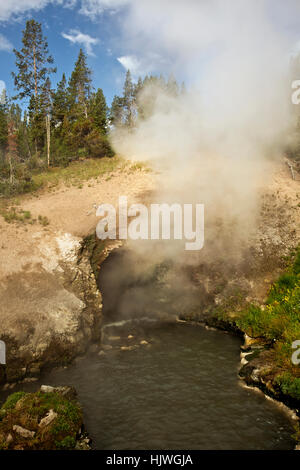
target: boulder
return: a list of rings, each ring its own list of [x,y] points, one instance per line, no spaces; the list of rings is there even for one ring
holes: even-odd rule
[[[52,409],[51,408],[44,418],[42,418],[39,424],[39,427],[45,427],[52,423],[57,417],[59,415]]]
[[[25,438],[33,438],[35,436],[35,432],[24,428],[18,425],[13,425],[13,431],[14,431],[21,436]]]

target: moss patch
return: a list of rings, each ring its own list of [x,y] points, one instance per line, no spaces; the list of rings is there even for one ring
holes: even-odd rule
[[[82,411],[80,406],[75,399],[71,399],[56,391],[50,392],[45,392],[39,391],[35,393],[30,393],[18,392],[10,395],[0,410],[0,449],[30,449],[34,450],[41,449],[45,450],[66,449],[71,449],[75,447],[78,434],[82,424]],[[18,426],[28,431],[31,437],[27,437],[18,431]],[[42,421],[50,414],[54,417],[48,424]]]

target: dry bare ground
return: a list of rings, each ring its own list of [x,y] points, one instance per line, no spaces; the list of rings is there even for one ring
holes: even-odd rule
[[[264,301],[271,284],[278,276],[282,269],[282,257],[287,257],[293,249],[297,247],[300,241],[300,174],[295,171],[293,175],[295,179],[292,178],[292,174],[285,158],[274,165],[274,169],[270,181],[266,187],[261,190],[261,198],[262,204],[260,210],[259,225],[255,239],[253,242],[254,253],[259,260],[260,270],[255,272],[255,282],[253,297],[260,301]]]
[[[142,170],[132,171],[123,170],[104,177],[99,181],[88,181],[81,187],[61,187],[53,192],[45,191],[21,198],[21,206],[23,210],[30,211],[33,219],[37,219],[39,215],[46,216],[50,223],[44,227],[40,224],[8,223],[1,217],[0,248],[0,338],[7,343],[7,381],[14,381],[28,375],[36,375],[43,365],[65,358],[69,358],[84,350],[87,343],[99,334],[99,325],[101,321],[101,296],[98,292],[88,259],[78,256],[80,252],[80,243],[84,237],[94,232],[97,222],[95,206],[104,203],[117,204],[119,195],[127,195],[129,201],[135,202],[141,198],[144,191],[151,190],[154,184],[154,174]]]

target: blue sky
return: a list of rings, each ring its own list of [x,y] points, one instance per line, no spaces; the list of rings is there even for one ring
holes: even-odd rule
[[[12,51],[13,47],[20,50],[22,34],[27,19],[33,18],[42,23],[44,35],[47,36],[50,52],[54,56],[57,73],[51,77],[54,87],[64,71],[69,78],[81,46],[88,55],[88,63],[93,72],[93,83],[95,88],[102,87],[109,105],[115,93],[121,94],[126,71],[129,67],[135,79],[148,73],[174,74],[180,83],[184,79],[188,86],[198,85],[205,76],[210,80],[209,68],[218,61],[221,55],[231,51],[236,51],[235,63],[239,61],[243,53],[250,56],[255,65],[256,57],[264,55],[268,58],[269,51],[276,56],[276,61],[284,61],[290,50],[300,51],[300,0],[227,0],[160,0],[0,0],[0,91],[4,81],[11,97],[14,93],[11,71],[15,70],[15,57]],[[270,49],[270,44],[274,44],[274,50]]]
[[[120,20],[120,16],[106,10],[95,18],[91,15],[80,14],[80,5],[68,8],[58,4],[48,4],[44,8],[36,9],[27,9],[18,16],[11,15],[7,20],[1,21],[1,5],[0,9],[0,57],[1,69],[0,78],[6,85],[9,96],[14,94],[13,80],[11,76],[11,71],[15,71],[15,56],[12,50],[14,46],[17,50],[21,48],[22,30],[25,26],[26,20],[32,18],[42,23],[43,31],[48,40],[50,53],[54,56],[57,73],[52,75],[51,79],[54,86],[60,80],[63,72],[69,76],[73,69],[80,47],[82,47],[88,55],[88,63],[93,72],[93,83],[96,88],[101,87],[104,91],[109,104],[115,94],[121,93],[125,75],[125,67],[121,64],[130,65],[130,59],[126,58],[119,32],[118,24]],[[38,0],[32,3],[38,5]],[[40,5],[46,3],[41,0]],[[18,0],[11,2],[17,4]]]

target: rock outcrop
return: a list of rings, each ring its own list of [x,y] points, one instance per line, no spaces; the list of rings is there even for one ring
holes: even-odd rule
[[[101,297],[89,259],[90,254],[80,239],[69,234],[63,234],[55,239],[43,241],[39,248],[41,255],[41,263],[33,266],[22,273],[23,279],[17,282],[15,276],[20,277],[21,273],[14,275],[3,284],[5,303],[6,315],[1,325],[1,339],[5,341],[7,354],[6,359],[6,366],[1,366],[0,381],[16,382],[27,376],[37,376],[42,367],[68,362],[77,355],[84,353],[89,343],[100,338],[101,328],[101,314],[102,304]],[[6,292],[14,287],[18,286],[18,292],[8,297]]]

